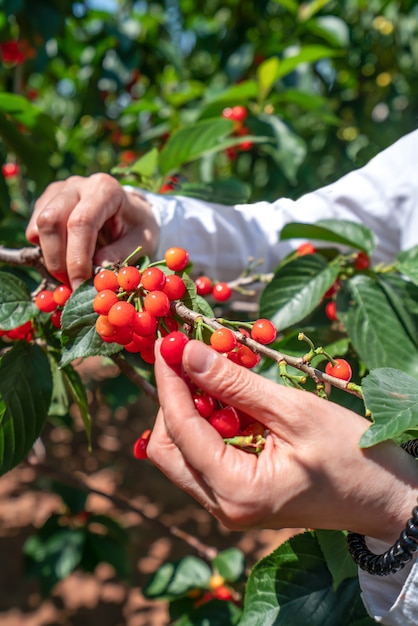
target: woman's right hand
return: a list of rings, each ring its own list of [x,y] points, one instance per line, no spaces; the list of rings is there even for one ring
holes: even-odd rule
[[[118,181],[108,174],[98,173],[85,178],[77,176],[73,176],[64,181],[56,182],[49,185],[37,201],[26,231],[27,240],[41,247],[43,257],[47,270],[60,281],[67,282],[74,288],[92,275],[93,264],[99,265],[104,262],[123,261],[137,246],[142,246],[141,255],[152,255],[156,249],[159,232],[159,228],[150,205],[140,193],[133,193],[125,190]]]
[[[275,383],[232,362],[201,342],[193,340],[186,345],[183,357],[183,368],[187,377],[203,391],[249,414],[269,429],[264,450],[257,456],[225,444],[222,438],[208,422],[196,412],[188,385],[183,376],[164,361],[157,348],[155,370],[161,408],[147,448],[149,458],[175,483],[194,497],[226,526],[235,529],[258,528],[320,528],[352,530],[390,542],[397,539],[416,502],[418,482],[415,460],[395,444],[388,442],[366,449],[359,449],[360,437],[370,424],[365,418],[341,406],[319,398],[312,393],[289,388]]]

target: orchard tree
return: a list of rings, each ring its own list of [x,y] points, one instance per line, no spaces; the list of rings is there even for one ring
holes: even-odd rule
[[[370,416],[371,426],[358,444],[367,448],[389,439],[404,445],[416,436],[417,318],[417,248],[401,253],[390,266],[370,267],[374,235],[361,225],[327,219],[314,225],[288,224],[281,233],[282,239],[303,239],[307,243],[281,262],[271,276],[257,275],[257,260],[232,284],[216,282],[209,276],[193,280],[187,251],[175,249],[156,262],[131,256],[116,265],[97,269],[95,275],[73,292],[46,273],[40,249],[28,247],[23,233],[34,200],[48,183],[75,174],[110,171],[122,181],[161,193],[176,192],[226,204],[295,195],[327,182],[362,163],[401,134],[415,127],[415,49],[411,44],[416,28],[413,3],[345,1],[341,2],[208,2],[203,9],[183,0],[166,9],[166,2],[120,3],[113,13],[89,8],[88,3],[29,0],[17,4],[4,0],[1,18],[0,175],[0,467],[2,475],[27,460],[60,398],[64,412],[72,402],[77,406],[89,437],[92,419],[86,391],[74,363],[91,356],[111,358],[139,389],[159,402],[153,374],[153,343],[162,336],[166,361],[176,364],[187,341],[193,337],[262,375]],[[199,554],[162,565],[144,590],[148,598],[168,600],[173,624],[285,624],[324,622],[338,626],[370,623],[360,599],[356,568],[347,550],[345,533],[318,530],[294,537],[256,565],[248,576],[242,553],[234,547],[222,552],[205,550],[196,538],[188,538]],[[70,475],[59,475],[56,489],[66,506],[66,515],[53,514],[25,546],[27,570],[38,577],[44,594],[77,567],[91,571],[98,562],[109,560],[121,577],[127,577],[128,534],[116,520],[85,510],[88,487]],[[194,390],[196,407],[226,441],[246,454],[262,454],[267,432],[257,423]],[[259,281],[264,287],[256,310],[238,313],[228,307],[233,291],[244,298]],[[149,430],[144,430],[132,450],[138,459],[145,459]],[[119,506],[136,510],[130,503],[118,500]],[[311,241],[324,242],[317,250]]]

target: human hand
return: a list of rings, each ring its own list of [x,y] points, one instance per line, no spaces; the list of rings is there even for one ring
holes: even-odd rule
[[[30,242],[40,246],[45,264],[49,272],[60,281],[70,283],[73,289],[91,276],[93,263],[99,265],[103,262],[122,260],[138,247],[142,246],[141,254],[152,254],[155,250],[159,229],[149,204],[141,195],[127,192],[111,175],[101,173],[85,178],[75,176],[49,185],[37,201],[26,231],[26,237]]]
[[[389,442],[367,449],[359,449],[358,442],[370,423],[357,414],[311,393],[281,386],[235,364],[199,341],[190,341],[186,346],[183,358],[184,373],[203,391],[250,414],[270,430],[263,451],[257,456],[226,444],[211,425],[196,412],[188,386],[183,377],[163,360],[157,349],[155,371],[161,407],[147,449],[148,457],[177,485],[188,492],[226,526],[235,530],[251,528],[313,528],[346,529],[391,542],[398,537],[416,502],[417,475],[415,461],[399,447]]]

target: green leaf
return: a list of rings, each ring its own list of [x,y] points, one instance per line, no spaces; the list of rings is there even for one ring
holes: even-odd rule
[[[227,205],[239,204],[247,202],[251,191],[249,186],[238,179],[230,178],[226,180],[216,180],[209,183],[183,183],[180,188],[176,193],[183,196],[189,196],[201,199],[205,201]]]
[[[362,380],[362,386],[366,407],[371,412],[373,423],[363,435],[360,442],[360,447],[368,447],[389,439],[397,439],[407,430],[416,428],[418,424],[418,387],[416,379],[397,369],[387,367],[373,370]]]
[[[261,114],[259,117],[262,121],[270,126],[276,141],[276,145],[269,145],[267,142],[263,147],[263,151],[270,155],[280,167],[290,182],[296,184],[296,174],[307,153],[307,147],[305,141],[286,124],[278,116]]]
[[[412,375],[418,376],[418,351],[381,286],[373,277],[363,274],[358,274],[343,283],[337,297],[337,305],[338,315],[345,327],[355,350],[368,369],[373,369],[381,367],[392,367],[403,370]]]
[[[66,366],[74,360],[78,358],[100,355],[104,356],[114,354],[122,350],[122,346],[114,343],[104,343],[94,328],[97,316],[92,307],[92,303],[94,298],[97,293],[93,285],[92,279],[81,284],[73,293],[64,308],[61,322],[62,326],[61,342],[62,346],[61,362],[61,366]]]
[[[151,599],[160,598],[164,598],[169,600],[184,595],[189,591],[196,588],[208,588],[212,571],[208,564],[199,558],[192,556],[187,556],[177,562],[167,562],[162,565],[152,577],[143,590],[144,596]]]
[[[332,587],[333,582],[319,545],[314,535],[310,533],[296,536],[282,545],[271,554],[260,561],[253,569],[247,583],[243,614],[239,626],[316,626],[369,626],[375,622],[368,618],[360,596],[360,591],[357,578],[343,581],[335,592]]]
[[[341,56],[342,52],[322,45],[308,45],[300,48],[299,52],[298,52],[292,56],[288,56],[281,59],[277,68],[274,79],[276,81],[291,73],[302,63],[314,63],[324,58],[329,58],[337,56]]]
[[[280,331],[301,321],[315,309],[321,302],[324,294],[336,280],[341,268],[339,264],[328,265],[323,257],[315,254],[298,257],[282,266],[276,271],[272,280],[265,288],[260,299],[260,316],[269,318]]]
[[[49,595],[54,586],[69,575],[80,563],[83,552],[85,540],[85,530],[66,527],[60,524],[60,516],[54,515],[49,518],[41,529],[24,543],[25,567],[25,575],[32,577],[39,577],[41,590],[43,596]]]
[[[217,118],[205,120],[187,126],[178,130],[172,134],[164,146],[160,154],[160,167],[162,175],[167,175],[171,172],[178,171],[180,167],[186,163],[197,159],[211,151],[217,151],[223,149],[223,145],[222,141],[230,134],[233,128],[233,124],[230,120]]]
[[[346,533],[341,531],[327,530],[315,530],[317,540],[324,556],[328,568],[332,576],[333,583],[332,584],[333,591],[337,590],[339,586],[345,579],[357,577],[358,570],[357,566],[349,553],[347,549],[346,537]]]
[[[414,345],[418,348],[418,286],[398,275],[385,273],[383,274],[378,274],[377,278],[391,305],[397,314]]]
[[[305,2],[301,5],[299,9],[298,16],[301,21],[306,21],[308,20],[328,4],[329,4],[331,0],[310,0],[309,2]]]
[[[375,237],[371,230],[361,224],[344,220],[327,219],[318,221],[314,224],[296,223],[290,223],[285,225],[280,234],[280,239],[303,239],[325,241],[349,246],[363,251],[368,254],[372,253],[375,247]]]
[[[418,245],[410,249],[402,252],[397,255],[396,260],[395,266],[398,271],[402,274],[406,276],[418,286]]]
[[[4,408],[0,418],[0,476],[20,463],[27,455],[42,431],[46,421],[52,393],[52,378],[48,358],[39,346],[27,343],[22,341],[15,344],[2,358],[0,362],[0,399]]]
[[[279,58],[273,56],[266,60],[261,63],[257,69],[257,73],[256,73],[259,85],[259,101],[262,102],[264,101],[277,79],[280,63]]]
[[[131,173],[132,172],[146,178],[152,178],[158,170],[159,156],[159,152],[157,148],[152,148],[139,159],[133,163],[133,165],[129,168]]]
[[[87,396],[84,384],[76,370],[70,365],[66,365],[61,370],[63,375],[64,383],[73,401],[77,406],[84,426],[89,443],[91,446],[91,418]]]
[[[15,275],[8,272],[0,271],[0,328],[4,330],[11,330],[34,318],[38,311],[31,299],[30,293],[25,283]]]
[[[245,557],[241,550],[237,548],[229,548],[219,553],[213,560],[213,565],[224,579],[229,582],[234,582],[240,579],[244,573],[245,567]]]

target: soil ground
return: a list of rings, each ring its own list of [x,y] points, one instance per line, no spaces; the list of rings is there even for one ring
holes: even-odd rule
[[[138,514],[119,510],[110,500],[89,494],[86,509],[114,516],[129,531],[131,539],[132,579],[129,585],[117,580],[111,567],[105,564],[99,565],[93,575],[77,571],[56,586],[48,599],[42,599],[36,580],[24,577],[22,551],[25,540],[54,512],[60,511],[61,501],[56,495],[39,489],[40,470],[23,464],[0,478],[0,626],[88,626],[93,623],[102,626],[166,626],[170,623],[165,602],[150,602],[143,597],[141,589],[152,573],[165,561],[196,553],[189,545],[153,524],[142,520]],[[89,385],[89,397],[93,422],[93,450],[89,451],[86,436],[79,416],[73,410],[73,429],[49,423],[42,436],[46,464],[80,477],[96,489],[123,497],[139,508],[149,517],[158,519],[168,526],[175,525],[194,536],[207,545],[220,549],[236,545],[246,553],[249,567],[291,535],[289,531],[254,531],[239,533],[226,530],[189,496],[170,483],[150,462],[134,460],[132,453],[133,442],[147,428],[152,426],[157,409],[152,401],[143,396],[129,404],[109,406],[103,399],[101,379],[118,375],[113,366],[105,366],[91,358],[81,366],[80,372]]]

